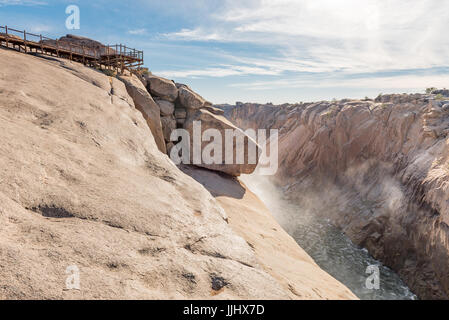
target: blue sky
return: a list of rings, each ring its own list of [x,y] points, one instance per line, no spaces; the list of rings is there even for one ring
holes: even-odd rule
[[[70,33],[94,38],[108,44],[122,43],[145,51],[145,62],[153,73],[187,84],[214,103],[255,102],[270,102],[277,103],[369,97],[374,97],[381,93],[421,92],[427,87],[449,87],[449,1],[443,0],[222,0],[136,0],[132,1],[96,0],[61,1],[45,0],[0,0],[0,24],[55,37]],[[81,15],[81,30],[69,30],[65,29],[66,7],[71,4],[79,5]]]

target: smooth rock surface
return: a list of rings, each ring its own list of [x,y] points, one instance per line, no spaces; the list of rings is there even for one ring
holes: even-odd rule
[[[170,80],[150,74],[143,75],[147,82],[147,88],[151,94],[155,96],[168,101],[173,102],[178,98],[178,90],[174,82]]]
[[[155,101],[158,105],[160,109],[160,112],[162,116],[168,116],[173,115],[173,114],[175,110],[175,106],[173,102],[168,101],[160,99],[155,99]]]
[[[133,75],[131,76],[120,76],[119,79],[125,83],[127,90],[129,94],[133,100],[136,107],[143,115],[152,133],[158,147],[161,152],[166,153],[166,150],[160,117],[160,111],[159,107],[155,102],[151,96],[147,91],[140,80]]]
[[[204,109],[199,109],[189,115],[184,124],[184,128],[190,133],[190,140],[191,162],[195,165],[217,171],[223,172],[233,176],[238,176],[242,174],[250,174],[254,172],[258,164],[260,148],[254,140],[222,116],[216,115]],[[207,146],[211,146],[219,151],[221,147],[221,157],[217,157],[216,162],[208,164],[202,159],[197,159],[201,162],[195,162],[194,155],[195,150],[201,150],[200,155],[203,155],[204,150]],[[222,139],[202,142],[198,139],[194,139],[194,122],[200,123],[201,127],[201,137],[207,129],[217,129]],[[226,130],[230,130],[234,134],[236,138],[231,142],[232,150],[226,150]],[[242,150],[244,157],[243,161],[239,164],[237,160],[237,154],[238,150]],[[231,163],[226,163],[226,155],[227,151],[231,156]],[[248,157],[254,149],[254,158]],[[196,146],[194,142],[198,142]]]
[[[230,226],[238,234],[244,238],[254,251],[259,263],[265,271],[274,277],[288,291],[291,299],[328,299],[332,300],[339,299],[358,299],[346,287],[323,271],[312,259],[282,228],[275,220],[262,201],[255,195],[238,179],[227,176],[205,169],[185,165],[182,170],[199,182],[215,197],[227,213]],[[241,214],[243,209],[245,213]]]
[[[256,256],[248,244],[228,226],[224,210],[203,186],[184,174],[159,150],[141,113],[132,105],[124,87],[117,85],[112,92],[109,79],[103,74],[76,63],[55,59],[50,60],[0,49],[0,138],[0,299],[282,299],[290,297],[290,293],[272,276],[259,266]],[[77,266],[80,273],[80,290],[66,290],[67,268]],[[226,285],[219,290],[213,285],[218,277],[225,279]]]
[[[205,106],[207,102],[206,101],[203,97],[196,93],[188,87],[182,85],[179,89],[179,100],[183,107],[187,109],[199,109]]]

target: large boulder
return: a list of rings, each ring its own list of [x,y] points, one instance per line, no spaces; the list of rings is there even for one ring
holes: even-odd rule
[[[166,147],[164,138],[162,130],[160,115],[160,111],[159,107],[148,92],[139,79],[134,76],[120,76],[119,79],[124,82],[129,95],[130,95],[133,100],[136,107],[142,114],[146,121],[152,133],[156,143],[158,147],[161,152],[166,153]]]
[[[206,106],[211,106],[211,103],[207,102],[203,97],[196,93],[187,86],[184,85],[179,87],[179,100],[182,106],[186,108],[187,109],[198,109],[202,108]]]
[[[170,80],[150,74],[147,74],[144,76],[147,82],[147,88],[149,92],[153,95],[161,98],[168,101],[173,102],[177,99],[178,95],[178,90],[174,82]]]
[[[158,105],[159,106],[161,115],[166,116],[173,115],[175,108],[175,106],[173,102],[168,101],[160,99],[155,99],[155,101]]]
[[[43,44],[54,46],[59,46],[59,48],[68,49],[72,46],[84,47],[85,54],[96,55],[98,56],[106,54],[111,54],[115,52],[115,49],[109,48],[105,45],[98,41],[88,38],[80,36],[68,34],[60,38],[57,41],[52,39],[42,40]]]
[[[222,116],[214,114],[204,109],[200,109],[190,113],[184,124],[184,128],[190,133],[190,162],[195,165],[206,168],[211,170],[223,172],[232,176],[239,176],[242,174],[249,174],[253,173],[257,166],[259,158],[260,149],[256,142],[244,132],[235,126]],[[199,124],[201,125],[201,137],[207,129],[217,129],[220,135],[216,140],[213,138],[208,141],[201,142],[194,134],[194,126]],[[215,155],[211,150],[220,150],[221,147],[221,157],[217,156],[212,163],[208,163],[202,156],[199,163],[195,159],[194,154],[195,150],[201,150],[201,156],[204,152],[208,155]],[[226,150],[226,130],[231,130],[235,137],[232,143],[232,150]],[[240,149],[244,156],[243,161],[237,161],[237,156]],[[230,155],[232,152],[232,162],[227,164],[226,155]]]

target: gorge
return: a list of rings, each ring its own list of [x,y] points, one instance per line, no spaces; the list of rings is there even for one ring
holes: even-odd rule
[[[359,267],[367,262],[376,263],[363,249],[397,273],[382,268],[395,288],[387,288],[382,296],[358,292],[360,298],[404,298],[449,299],[448,210],[448,187],[449,155],[447,146],[449,99],[447,91],[408,95],[382,95],[374,99],[306,103],[280,106],[251,104],[213,105],[187,86],[149,73],[111,75],[76,62],[37,54],[28,55],[0,48],[0,118],[3,124],[0,163],[0,299],[357,299],[356,290],[322,269],[316,249],[299,247],[312,245],[328,234],[313,230],[318,236],[305,239],[288,228],[295,226],[294,214],[287,212],[290,224],[276,210],[285,210],[270,203],[257,188],[256,178],[244,176],[254,171],[256,163],[182,165],[176,166],[168,156],[178,141],[170,141],[171,132],[178,127],[193,133],[193,122],[199,119],[204,124],[201,133],[208,128],[231,129],[244,137],[246,129],[279,129],[279,167],[275,176],[268,178],[275,186],[272,195],[279,191],[286,203],[302,209],[298,221],[315,217],[330,224],[310,224],[331,231],[332,241],[346,243],[335,250],[351,250]],[[77,265],[81,272],[81,290],[65,289],[66,268]],[[245,143],[247,150],[254,142],[249,139]]]
[[[447,299],[449,285],[448,266],[448,175],[449,169],[447,139],[449,119],[449,98],[447,89],[424,94],[381,95],[374,100],[348,100],[276,106],[240,103],[236,106],[223,106],[228,117],[241,128],[279,128],[279,170],[272,180],[290,200],[302,207],[311,208],[314,214],[328,219],[348,236],[356,244],[367,249],[372,255],[397,272],[418,297],[425,299]]]

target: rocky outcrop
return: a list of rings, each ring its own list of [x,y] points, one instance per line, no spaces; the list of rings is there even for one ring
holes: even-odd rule
[[[224,113],[223,109],[213,107],[211,103],[206,100],[186,85],[177,83],[154,75],[150,73],[136,75],[142,84],[139,88],[139,92],[142,91],[142,85],[147,87],[147,91],[143,95],[149,101],[148,96],[153,97],[158,107],[159,111],[151,104],[154,115],[151,119],[156,120],[160,117],[162,135],[157,133],[158,146],[163,142],[165,150],[169,150],[167,155],[171,155],[171,151],[176,144],[180,143],[185,143],[191,148],[184,152],[190,152],[190,163],[213,170],[220,171],[235,176],[252,173],[255,169],[257,165],[259,153],[256,151],[256,159],[248,162],[248,150],[253,147],[258,148],[255,142],[243,132],[230,123],[222,116]],[[203,129],[201,133],[208,129],[218,129],[223,138],[218,141],[206,142],[199,144],[199,154],[202,155],[204,150],[207,146],[212,149],[222,150],[222,157],[214,159],[215,164],[207,163],[201,156],[198,162],[193,161],[193,151],[196,150],[193,146],[195,142],[193,138],[193,121],[200,121]],[[236,151],[240,148],[244,149],[245,157],[244,162],[240,163],[235,162],[229,163],[225,162],[225,149],[226,144],[225,135],[225,129],[230,129],[235,130],[236,137],[244,137],[244,140],[235,139],[232,145],[233,158],[236,159]],[[190,135],[190,141],[171,141],[171,133],[178,128],[186,129]],[[135,104],[140,106],[140,102]],[[157,117],[155,113],[160,113]],[[147,100],[146,105],[150,104]]]
[[[155,100],[158,105],[160,109],[161,116],[171,116],[173,115],[175,110],[175,106],[173,102],[168,101],[160,99],[157,99]]]
[[[212,104],[208,102],[198,94],[196,93],[187,86],[184,85],[179,87],[179,101],[182,106],[186,109],[190,110],[194,110],[202,108],[207,105],[209,106]]]
[[[143,85],[135,75],[127,76],[123,76],[123,75],[118,78],[125,83],[128,93],[132,98],[137,109],[141,112],[145,119],[152,133],[158,147],[161,152],[166,153],[166,147],[161,123],[160,112],[159,106],[155,102],[149,93],[148,93]]]
[[[109,54],[115,52],[115,50],[111,48],[107,48],[107,46],[95,40],[84,37],[68,34],[68,35],[61,37],[58,41],[49,39],[47,40],[42,40],[42,43],[50,45],[61,48],[69,49],[71,44],[79,47],[83,47],[86,54],[94,55],[98,56],[103,55],[109,53]]]
[[[123,82],[73,62],[55,58],[51,60],[0,49],[0,116],[2,123],[0,130],[0,282],[0,299],[222,299],[355,298],[346,288],[323,272],[296,247],[287,255],[278,255],[279,259],[286,259],[285,266],[301,258],[306,268],[274,270],[282,261],[269,261],[266,253],[277,249],[278,243],[267,244],[273,236],[260,238],[260,234],[270,234],[268,218],[252,212],[252,216],[261,219],[248,236],[253,239],[251,245],[239,234],[245,234],[245,204],[231,199],[232,209],[225,211],[218,200],[198,182],[181,172],[158,147],[142,112],[136,109],[132,98]],[[79,288],[67,287],[67,281],[76,272],[79,277]]]
[[[195,165],[217,171],[223,172],[233,176],[238,176],[242,174],[250,174],[256,169],[259,157],[259,148],[256,142],[250,137],[246,135],[243,131],[236,127],[224,117],[212,113],[204,109],[199,109],[190,114],[183,127],[190,133],[190,158]],[[201,150],[201,156],[208,151],[207,155],[213,159],[213,163],[209,163],[203,158],[200,162],[196,163],[194,157],[195,150]],[[215,129],[219,136],[210,137],[210,140],[202,140],[203,133],[210,129]],[[225,149],[229,138],[225,130],[230,130],[233,134],[231,144],[232,150]],[[195,122],[201,126],[198,132],[201,136],[197,138],[194,131]],[[239,160],[238,155],[241,150],[243,158]],[[232,156],[229,163],[227,156]]]
[[[151,94],[161,99],[166,100],[170,102],[174,102],[178,97],[178,90],[174,82],[170,80],[155,76],[151,74],[144,75],[146,81],[148,90]]]
[[[449,149],[448,145],[449,111],[447,107],[449,99],[440,94],[386,95],[380,96],[375,100],[348,100],[277,106],[269,105],[243,104],[236,107],[222,106],[229,118],[242,128],[276,128],[280,129],[279,148],[279,169],[275,179],[290,197],[302,205],[328,217],[358,244],[367,248],[371,254],[399,273],[416,294],[425,299],[434,298],[449,299],[449,278],[446,270],[449,265]]]

